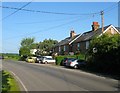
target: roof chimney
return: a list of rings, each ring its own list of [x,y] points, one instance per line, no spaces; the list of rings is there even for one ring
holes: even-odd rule
[[[98,22],[93,22],[92,29],[92,31],[97,31],[95,30],[99,29],[100,26]]]
[[[74,37],[76,34],[73,29],[72,31],[71,29],[70,36],[70,37]]]

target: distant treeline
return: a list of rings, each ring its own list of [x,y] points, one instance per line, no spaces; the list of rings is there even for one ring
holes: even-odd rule
[[[10,59],[15,60],[19,60],[20,58],[19,54],[15,53],[0,53],[0,56],[3,56],[5,60],[6,59]]]

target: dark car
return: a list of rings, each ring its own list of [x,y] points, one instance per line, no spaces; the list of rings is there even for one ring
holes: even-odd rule
[[[66,64],[68,61],[69,60],[76,59],[74,58],[64,58],[61,62],[60,66],[61,65],[62,66],[66,66]]]
[[[43,58],[45,57],[42,56],[37,56],[36,61],[37,63],[41,63]]]
[[[61,62],[60,66],[61,64],[61,66],[65,66],[68,59],[69,58],[64,58]]]
[[[79,59],[78,61],[77,59],[78,65],[79,68],[85,66],[86,66],[87,62],[84,60]]]

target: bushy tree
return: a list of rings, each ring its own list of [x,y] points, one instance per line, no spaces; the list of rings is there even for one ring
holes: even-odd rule
[[[52,50],[52,48],[59,42],[57,40],[47,39],[49,40],[46,39],[44,40],[42,41],[44,42],[39,42],[38,46],[40,50],[45,51],[48,53]]]
[[[33,38],[24,38],[23,40],[22,38],[21,45],[23,47],[29,47],[33,44],[35,39]]]
[[[120,35],[113,35],[111,36],[106,34],[104,35],[103,35],[99,37],[97,37],[92,40],[91,39],[89,50],[88,48],[87,59],[89,62],[88,64],[93,68],[100,72],[115,73],[116,73],[120,72],[119,70],[120,64]],[[98,50],[95,52],[93,52],[93,48],[94,49]]]
[[[21,45],[19,52],[20,55],[30,55],[30,50],[34,44],[34,38],[24,38],[23,40],[22,38]]]
[[[33,38],[24,38],[23,40],[22,38],[21,45],[19,52],[20,55],[26,55],[24,56],[29,55],[30,55],[30,49],[38,49],[36,53],[36,54],[40,54],[38,55],[43,54],[44,51],[48,53],[46,54],[50,54],[50,52],[52,49],[58,42],[57,40],[47,39],[49,40],[45,39],[43,42],[35,43],[34,42],[35,39]]]
[[[30,55],[30,49],[27,47],[21,47],[19,51],[19,54],[22,55],[26,55],[26,56]]]

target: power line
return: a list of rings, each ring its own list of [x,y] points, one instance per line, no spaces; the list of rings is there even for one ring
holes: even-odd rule
[[[34,32],[32,33],[28,33],[24,35],[20,35],[15,37],[16,38],[23,36],[34,34],[44,31],[46,31],[54,29],[65,25],[68,24],[75,22],[79,21],[77,20],[79,19],[71,21],[70,22],[59,25],[48,28],[43,30]],[[110,7],[106,9],[105,8],[103,12],[106,11],[108,11],[108,9],[111,10],[109,9],[114,8],[112,7],[114,6]],[[19,9],[22,10],[27,10],[25,9]],[[35,10],[32,10],[33,11],[35,12]],[[19,8],[14,8],[17,9]],[[93,12],[92,14],[94,15]],[[28,9],[27,11],[29,11]],[[98,13],[100,13],[99,11]],[[12,38],[14,38],[13,36]],[[9,39],[11,39],[10,37]],[[1,7],[1,6],[0,5],[0,7]],[[3,7],[2,6],[2,8],[3,8]],[[9,7],[8,6],[8,8],[9,8]],[[38,12],[38,11],[37,10],[37,12]],[[49,13],[50,13],[50,12],[49,11]],[[96,14],[97,14],[97,13],[96,12]],[[31,10],[30,10],[30,11],[31,11]]]
[[[35,32],[29,33],[22,35],[17,36],[5,39],[5,40],[12,39],[20,37],[27,36],[32,34],[36,34],[42,32],[43,31],[47,31],[57,28],[67,25],[73,23],[80,21],[82,20],[77,19],[75,20],[70,21],[66,23],[65,23],[55,26],[50,27],[43,30],[40,30]],[[87,18],[87,20],[88,20],[88,19]]]
[[[93,15],[98,14],[101,12],[89,13],[80,14],[76,13],[68,13],[56,12],[42,11],[38,10],[34,10],[26,9],[22,8],[22,9],[14,7],[0,6],[0,7],[8,9],[20,10],[25,11],[31,12],[42,13],[53,14],[66,15],[92,15],[95,14]]]
[[[28,22],[14,23],[17,24],[35,24],[44,23],[53,22],[64,21],[73,19],[80,18],[80,16],[74,16],[76,17],[67,18],[69,19],[63,18],[62,19],[50,20],[40,21]]]
[[[16,13],[23,8],[30,4],[30,3],[33,1],[29,2],[21,7],[17,9],[17,10],[3,18],[1,19],[4,20]]]
[[[20,8],[12,7],[4,6],[0,6],[0,7],[8,9],[12,9],[16,10],[15,13],[20,10],[25,11],[32,12],[41,13],[54,14],[67,15],[91,15],[100,14],[100,12],[88,13],[81,14],[83,13],[80,14],[76,13],[69,13],[55,12],[44,11],[36,10],[25,9],[23,8],[32,2],[30,2],[28,3],[22,7]],[[115,4],[103,10],[105,12],[106,10],[106,12],[111,10],[111,8],[116,7],[116,2]],[[11,13],[14,14],[14,13],[15,12]]]
[[[118,7],[118,3],[116,3],[111,6],[103,10],[104,12],[108,12],[115,8],[117,5]]]

